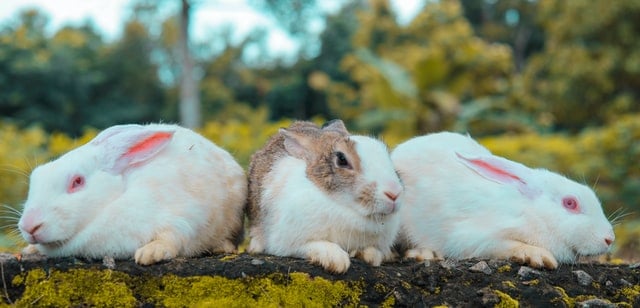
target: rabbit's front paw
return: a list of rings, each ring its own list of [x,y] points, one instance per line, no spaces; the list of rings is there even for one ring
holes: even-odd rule
[[[405,252],[405,258],[408,259],[414,259],[419,262],[427,260],[433,260],[437,258],[435,252],[430,249],[426,248],[413,248],[415,249],[410,249]]]
[[[334,243],[325,241],[319,241],[306,244],[304,248],[306,251],[306,256],[312,263],[321,265],[326,270],[333,273],[343,273],[347,271],[350,265],[350,261],[349,254],[338,245]]]
[[[512,250],[512,255],[510,259],[517,262],[530,265],[532,267],[537,268],[541,268],[554,269],[558,267],[558,263],[554,256],[549,251],[545,249],[540,247],[524,244]]]
[[[165,260],[171,259],[177,256],[177,251],[172,245],[168,245],[167,241],[155,240],[138,249],[135,253],[135,262],[141,265],[149,265]]]

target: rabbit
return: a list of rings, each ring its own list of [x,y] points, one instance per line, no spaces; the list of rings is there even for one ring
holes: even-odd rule
[[[441,257],[458,259],[475,257],[509,259],[538,268],[556,269],[559,263],[573,263],[582,255],[597,255],[607,252],[615,238],[612,226],[605,216],[600,203],[592,189],[553,172],[543,169],[532,169],[524,165],[495,155],[468,136],[449,132],[440,132],[412,138],[399,145],[392,151],[391,158],[405,186],[404,206],[400,209],[401,229],[399,238],[407,240],[405,257],[421,260]]]
[[[399,217],[396,213],[401,206],[403,187],[392,165],[387,146],[382,142],[371,137],[350,135],[341,120],[334,120],[327,123],[321,128],[310,122],[298,121],[282,129],[268,141],[265,146],[251,157],[249,169],[249,207],[250,240],[248,252],[305,258],[321,266],[328,272],[345,273],[350,266],[350,257],[357,257],[374,266],[392,258],[391,247],[399,229]]]
[[[25,253],[38,252],[51,257],[69,256],[91,258],[111,257],[121,259],[133,258],[137,264],[148,265],[179,256],[188,257],[207,252],[236,252],[243,235],[244,210],[246,205],[247,183],[244,171],[229,153],[193,131],[176,125],[163,124],[131,125],[114,126],[104,130],[88,143],[68,152],[57,159],[37,167],[31,173],[28,194],[18,226],[23,237],[30,245],[23,249]]]

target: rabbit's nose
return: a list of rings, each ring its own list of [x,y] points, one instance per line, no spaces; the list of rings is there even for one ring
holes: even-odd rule
[[[609,246],[613,243],[613,239],[611,238],[605,238],[604,240],[607,246]]]
[[[25,226],[25,231],[31,235],[33,235],[42,227],[43,223],[39,223],[39,224],[31,226]]]
[[[392,193],[394,192],[385,191],[384,193],[386,197],[387,197],[392,201],[396,201],[399,195],[399,193]]]

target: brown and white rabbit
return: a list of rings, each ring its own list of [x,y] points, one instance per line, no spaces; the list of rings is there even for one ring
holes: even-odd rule
[[[249,169],[249,208],[251,242],[248,251],[254,253],[262,252],[275,255],[305,258],[331,272],[340,273],[346,272],[350,265],[350,256],[356,256],[376,267],[383,261],[391,258],[391,248],[399,228],[399,217],[396,213],[401,204],[403,188],[390,160],[388,149],[385,144],[374,138],[350,135],[341,120],[333,120],[321,128],[310,122],[295,121],[289,128],[282,129],[268,141],[265,147],[253,155]]]
[[[401,237],[406,239],[411,249],[407,251],[406,257],[429,259],[436,256],[456,259],[473,257],[502,258],[512,259],[537,267],[557,268],[558,262],[565,263],[574,262],[579,255],[598,255],[606,252],[615,238],[612,226],[603,213],[601,205],[592,189],[548,170],[531,168],[495,155],[468,136],[447,132],[443,132],[413,138],[397,146],[390,156],[405,186],[405,202],[400,211],[402,222]]]
[[[243,233],[243,210],[246,203],[247,186],[244,171],[230,154],[193,131],[175,125],[152,124],[148,125],[119,125],[106,129],[88,143],[73,150],[53,161],[37,167],[31,174],[29,192],[18,226],[24,238],[31,244],[25,251],[42,253],[49,256],[75,256],[93,258],[108,256],[116,258],[134,258],[137,263],[145,265],[180,256],[193,256],[206,252],[233,252]]]

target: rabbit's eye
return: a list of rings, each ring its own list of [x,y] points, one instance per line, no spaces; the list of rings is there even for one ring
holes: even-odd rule
[[[578,213],[580,210],[578,201],[575,197],[571,196],[570,196],[562,198],[562,202],[563,206],[568,210],[573,213]]]
[[[335,152],[335,156],[336,160],[335,161],[337,166],[341,168],[345,168],[350,169],[352,168],[344,153],[343,153],[339,151],[337,152]]]
[[[67,190],[68,193],[73,193],[81,189],[85,184],[85,178],[80,175],[76,175],[71,178]]]

